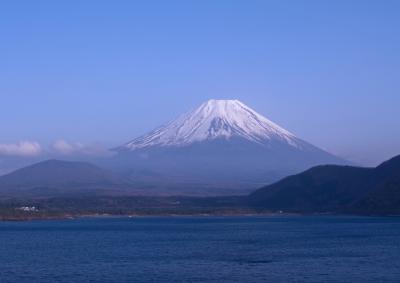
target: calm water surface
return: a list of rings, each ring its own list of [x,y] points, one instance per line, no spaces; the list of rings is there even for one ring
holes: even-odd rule
[[[14,223],[0,221],[0,282],[400,282],[400,218],[336,217],[161,217],[157,218],[98,218],[58,221],[38,221]]]

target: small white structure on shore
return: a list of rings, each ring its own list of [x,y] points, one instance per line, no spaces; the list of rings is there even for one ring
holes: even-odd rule
[[[39,210],[34,206],[23,206],[15,209],[20,210],[27,212],[36,212]]]

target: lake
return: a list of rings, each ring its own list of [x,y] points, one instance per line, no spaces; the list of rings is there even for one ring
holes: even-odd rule
[[[279,217],[151,217],[129,218],[83,218],[74,220],[15,222],[0,222],[0,282],[400,282],[400,218],[396,217],[304,216],[283,216]]]

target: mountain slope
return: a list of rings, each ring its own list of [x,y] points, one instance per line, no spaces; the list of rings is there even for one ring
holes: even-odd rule
[[[276,183],[260,189],[250,195],[249,200],[252,205],[259,208],[271,210],[279,210],[295,212],[346,212],[369,213],[400,213],[400,155],[375,168],[362,168],[347,166],[320,166],[312,168],[302,173],[288,177]]]
[[[354,204],[354,211],[358,212],[363,211],[368,211],[369,213],[392,214],[400,215],[400,155],[383,163],[374,170],[374,174],[369,182],[374,184],[367,194],[360,200]]]
[[[298,148],[308,147],[306,143],[298,139],[292,134],[256,112],[237,100],[211,100],[204,103],[197,109],[178,118],[165,126],[160,127],[151,132],[128,143],[117,149],[122,150],[132,150],[157,146],[186,146],[198,142],[214,140],[219,138],[228,139],[239,137],[258,144],[267,144],[271,141],[276,140]]]
[[[175,120],[115,149],[119,154],[106,166],[126,173],[142,171],[153,172],[155,177],[151,180],[146,179],[146,183],[175,189],[179,192],[182,188],[186,189],[190,187],[200,192],[206,188],[218,195],[226,189],[234,190],[238,193],[245,193],[262,185],[270,183],[290,174],[296,173],[315,165],[322,164],[345,164],[346,162],[298,138],[294,135],[261,115],[237,100],[210,100],[195,110],[186,114]],[[136,181],[141,180],[140,176],[135,175]]]
[[[0,177],[0,191],[14,191],[27,190],[35,188],[46,188],[69,189],[67,190],[76,189],[107,188],[126,183],[118,177],[107,171],[89,163],[81,162],[76,162],[52,160],[42,162],[22,168],[11,173]]]
[[[276,183],[261,189],[251,194],[250,198],[252,203],[257,206],[275,210],[291,211],[312,212],[335,211],[350,204],[361,195],[364,188],[364,178],[368,177],[371,171],[370,169],[345,166],[320,166],[312,168],[300,174],[288,177]]]

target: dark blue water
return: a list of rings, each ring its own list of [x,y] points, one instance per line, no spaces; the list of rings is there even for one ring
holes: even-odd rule
[[[161,217],[157,218],[105,218],[58,221],[39,221],[15,223],[0,222],[0,282],[7,282],[400,282],[400,218],[326,217]]]

